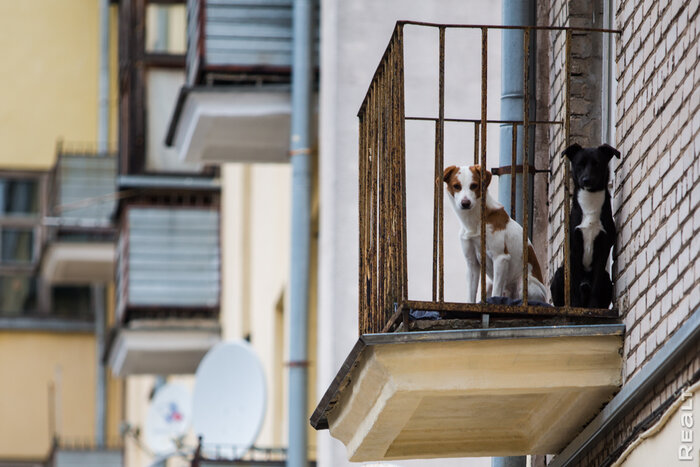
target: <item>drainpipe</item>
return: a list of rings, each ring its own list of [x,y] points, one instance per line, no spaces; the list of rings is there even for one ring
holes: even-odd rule
[[[98,132],[97,136],[98,150],[99,154],[105,154],[108,148],[109,130],[109,64],[110,14],[109,0],[100,0],[99,9],[100,31],[99,73],[98,90]]]
[[[96,363],[95,426],[95,442],[98,447],[103,447],[105,443],[106,421],[106,374],[105,365],[101,357],[104,351],[106,311],[105,307],[106,297],[104,284],[93,284],[91,288],[93,309],[95,314]],[[109,70],[110,14],[110,7],[109,0],[99,0],[99,45],[98,111],[97,134],[98,152],[101,156],[106,154],[108,150],[109,130]]]
[[[524,61],[523,32],[519,30],[502,30],[501,67],[501,99],[500,116],[501,120],[522,120],[524,95],[523,84],[523,65]],[[535,0],[502,0],[502,25],[535,25]],[[503,167],[512,164],[512,125],[502,125],[500,129],[500,142],[499,165]],[[535,59],[535,33],[530,33],[529,81],[528,86],[530,99],[529,118],[534,121],[535,111]],[[507,175],[499,178],[499,200],[510,214],[511,208],[511,178]],[[525,467],[527,463],[527,456],[513,456],[509,457],[492,457],[492,467]],[[516,220],[522,224],[523,217],[522,174],[516,174]],[[522,144],[523,130],[520,125],[517,130],[517,143],[516,160],[519,165],[523,165],[523,152]],[[528,149],[529,163],[534,163],[534,126],[530,126],[528,138],[530,145]],[[533,175],[531,171],[528,179],[529,199],[533,200]],[[529,232],[532,232],[532,203],[529,205]]]
[[[95,443],[98,448],[102,448],[105,444],[106,418],[106,373],[105,366],[102,362],[102,355],[104,347],[105,337],[105,317],[106,313],[105,304],[105,286],[101,284],[93,284],[91,287],[92,305],[95,316],[95,326],[97,369],[96,378],[96,396],[95,419]]]
[[[292,78],[292,106],[290,148],[292,173],[290,305],[289,383],[288,426],[289,439],[287,463],[288,467],[307,467],[307,427],[308,423],[307,398],[308,295],[309,283],[310,223],[310,139],[312,76],[312,0],[293,0],[293,55]]]
[[[501,52],[501,86],[500,119],[505,120],[522,120],[523,116],[523,32],[519,30],[503,30]],[[535,0],[502,0],[502,25],[535,25]],[[500,142],[499,163],[501,167],[510,166],[512,149],[512,125],[505,124],[500,127]],[[531,121],[535,119],[535,37],[533,31],[530,35],[529,85],[530,105],[529,113]],[[510,194],[511,180],[509,175],[499,177],[499,201],[510,215],[511,199]],[[522,174],[516,174],[516,220],[522,224],[523,214],[522,185]],[[518,165],[523,165],[522,127],[518,126],[516,159]],[[528,151],[530,163],[534,165],[534,125],[531,125],[528,139],[530,143]],[[528,185],[532,201],[534,175],[530,170]],[[529,232],[532,232],[532,203],[530,204]]]

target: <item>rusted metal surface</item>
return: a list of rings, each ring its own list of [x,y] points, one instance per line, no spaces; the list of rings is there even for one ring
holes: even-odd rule
[[[401,305],[409,310],[432,311],[440,313],[452,313],[456,312],[471,313],[483,313],[512,315],[571,316],[605,318],[617,318],[617,309],[595,309],[571,307],[566,308],[564,307],[525,305],[509,305],[477,303],[444,302],[440,303],[427,301],[413,300],[408,300]]]
[[[486,316],[491,313],[501,316],[561,316],[603,319],[617,318],[617,310],[572,308],[568,292],[565,305],[559,308],[528,305],[528,257],[529,249],[528,208],[530,204],[528,184],[529,174],[550,173],[549,168],[536,168],[529,163],[529,131],[532,125],[563,125],[566,145],[570,144],[570,61],[572,33],[620,33],[610,29],[530,26],[499,26],[439,24],[410,21],[398,21],[375,72],[358,114],[360,122],[359,135],[359,326],[360,334],[394,332],[403,322],[405,330],[410,330],[411,310],[434,311],[441,315]],[[513,135],[511,165],[492,169],[493,175],[508,175],[511,181],[511,218],[515,215],[516,173],[523,173],[522,193],[524,209],[523,218],[523,305],[487,305],[485,261],[481,263],[480,304],[446,302],[444,295],[444,192],[442,180],[445,153],[445,121],[473,125],[474,137],[473,162],[481,165],[481,178],[485,180],[487,145],[487,128],[488,124],[511,125]],[[431,301],[408,300],[405,124],[406,120],[433,122],[435,135],[434,164]],[[522,120],[487,119],[488,37],[490,30],[518,29],[523,31],[524,62],[523,67],[524,100]],[[481,113],[478,119],[445,117],[445,68],[446,30],[451,28],[480,30],[481,36]],[[532,50],[530,46],[531,31],[551,31],[566,34],[564,119],[543,120],[530,118],[529,105],[531,92],[528,73]],[[434,116],[405,116],[404,88],[404,25],[434,28],[438,30],[438,114]],[[569,237],[570,196],[569,191],[569,166],[565,163],[565,242],[565,284],[568,291],[570,282]],[[481,257],[486,258],[485,238],[486,234],[485,209],[486,187],[482,184],[480,196],[481,212]],[[516,164],[517,144],[523,144],[523,164]],[[522,138],[518,141],[518,128],[522,129]]]
[[[391,319],[394,312],[394,304],[401,302],[407,298],[407,264],[405,200],[405,160],[403,58],[402,26],[397,25],[380,64],[377,69],[360,112],[360,209],[359,215],[360,235],[360,317],[359,321],[360,333],[380,332]]]
[[[513,123],[511,129],[512,138],[511,155],[510,180],[510,184],[511,188],[510,192],[511,200],[510,198],[511,211],[510,215],[514,220],[516,217],[516,190],[513,188],[516,187],[516,178],[517,156],[517,123]],[[524,160],[524,165],[529,164],[529,161]],[[492,170],[495,176],[500,174]]]
[[[522,259],[522,298],[523,308],[528,306],[529,256],[529,206],[530,204],[528,186],[529,158],[529,114],[530,101],[529,86],[529,53],[530,31],[526,28],[523,32],[523,47],[524,51],[523,58],[523,138],[523,167],[522,186],[523,208],[523,217],[522,228],[523,232]],[[511,194],[515,191],[513,183],[511,181]]]
[[[486,195],[487,193],[485,181],[487,137],[487,93],[488,71],[488,27],[482,27],[481,32],[481,101],[480,160],[480,205],[481,209],[480,216],[480,236],[481,242],[480,255],[481,259],[480,264],[480,277],[481,301],[485,302],[487,297],[486,282],[486,224],[485,220],[486,210]]]
[[[569,310],[570,304],[570,286],[571,282],[570,259],[570,237],[571,233],[569,228],[570,218],[570,173],[568,160],[564,160],[564,189],[565,193],[564,210],[564,230],[565,234],[564,245],[564,272],[565,308]],[[567,30],[565,38],[565,120],[564,127],[565,141],[564,147],[568,147],[570,143],[570,69],[571,47],[571,31]]]

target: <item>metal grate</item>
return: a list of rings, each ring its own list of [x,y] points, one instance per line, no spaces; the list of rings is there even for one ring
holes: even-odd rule
[[[493,313],[520,315],[554,315],[608,318],[617,316],[616,310],[575,308],[570,306],[569,222],[570,210],[569,166],[565,163],[564,250],[566,306],[557,308],[528,305],[528,209],[529,203],[528,174],[535,168],[526,163],[516,166],[517,128],[522,127],[523,160],[528,162],[529,128],[534,125],[564,125],[565,145],[569,144],[571,111],[570,104],[571,46],[572,33],[620,33],[611,29],[530,26],[500,26],[439,24],[410,21],[398,21],[359,111],[359,244],[360,248],[359,281],[359,329],[361,334],[389,331],[402,321],[408,324],[410,310],[423,310],[468,317]],[[474,163],[481,166],[481,180],[485,179],[487,144],[487,124],[507,124],[513,126],[512,157],[511,165],[499,168],[497,175],[511,174],[511,209],[515,206],[516,188],[515,173],[522,173],[523,221],[523,295],[522,306],[486,304],[486,287],[485,260],[481,265],[481,304],[447,302],[444,297],[443,206],[444,191],[441,183],[444,166],[444,128],[447,121],[472,125],[474,132]],[[491,120],[487,119],[488,31],[509,29],[523,31],[524,56],[523,71],[524,102],[529,102],[528,73],[531,58],[530,35],[534,31],[549,31],[565,35],[565,96],[563,120],[530,120],[529,105],[523,105],[523,118],[515,121]],[[432,273],[432,301],[408,300],[406,209],[406,163],[405,124],[407,120],[433,121],[435,125],[435,176],[433,218]],[[481,113],[479,119],[445,119],[445,33],[446,29],[472,29],[481,31]],[[439,33],[438,60],[438,116],[405,116],[404,72],[404,29],[406,25],[437,29]],[[485,184],[481,186],[481,257],[485,258]]]

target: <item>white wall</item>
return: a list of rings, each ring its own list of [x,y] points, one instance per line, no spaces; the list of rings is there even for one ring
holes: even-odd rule
[[[485,2],[473,0],[388,0],[379,2],[370,0],[322,0],[320,131],[320,186],[321,208],[320,219],[318,361],[317,392],[321,398],[358,337],[358,296],[357,285],[358,263],[358,163],[358,121],[356,115],[377,65],[398,19],[448,23],[477,24],[500,24],[500,2]],[[434,125],[410,122],[406,124],[408,213],[409,298],[429,298],[431,281]],[[446,117],[480,118],[480,31],[452,31],[446,33]],[[436,29],[426,30],[405,26],[406,68],[406,116],[437,116],[437,68],[438,34]],[[464,300],[465,268],[456,238],[459,227],[450,208],[445,206],[446,300]],[[472,165],[473,126],[445,125],[445,164]],[[498,119],[500,89],[500,36],[495,33],[489,36],[489,119]],[[318,434],[318,466],[325,467],[349,465],[343,445],[324,431]],[[396,462],[391,465],[449,466],[454,465],[490,465],[489,458]],[[496,166],[498,161],[498,126],[488,127],[489,167]],[[494,182],[490,192],[497,193]]]

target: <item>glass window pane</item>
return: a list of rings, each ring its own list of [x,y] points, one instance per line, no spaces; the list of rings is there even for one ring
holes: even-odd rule
[[[0,278],[0,315],[6,316],[11,315],[30,314],[37,311],[37,289],[36,278],[29,276],[14,276],[2,275]]]
[[[5,228],[0,229],[0,263],[31,263],[34,259],[34,233],[32,229],[26,228]]]
[[[0,178],[0,216],[25,215],[36,215],[39,211],[39,184],[37,180],[33,179],[11,178]]]
[[[146,14],[146,42],[145,47],[147,52],[174,54],[184,54],[186,51],[186,10],[185,5],[168,5],[148,4]]]
[[[61,317],[88,318],[92,318],[91,303],[91,291],[89,286],[57,286],[52,288],[52,314]]]

